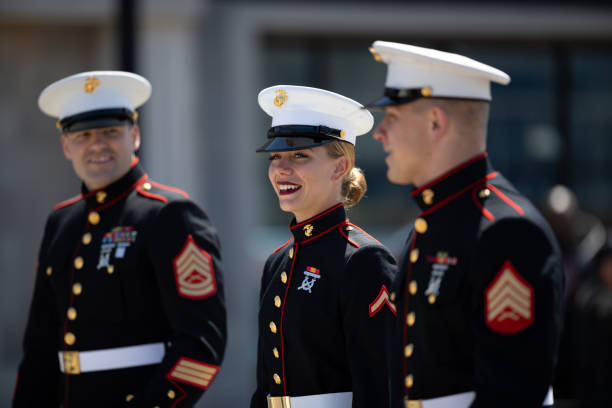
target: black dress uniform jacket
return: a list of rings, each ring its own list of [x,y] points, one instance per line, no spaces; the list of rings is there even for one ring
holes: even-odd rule
[[[106,188],[89,192],[84,186],[82,195],[58,205],[48,219],[39,256],[34,293],[24,339],[24,356],[20,365],[13,403],[14,407],[118,407],[191,407],[213,380],[219,368],[225,347],[226,327],[219,245],[215,231],[204,213],[179,190],[150,181],[136,160],[127,174]],[[58,351],[87,351],[148,344],[162,342],[165,350],[161,363],[136,367],[67,374],[60,373]],[[78,366],[65,369],[78,371]]]
[[[395,300],[398,315],[391,325],[390,358],[392,407],[404,407],[404,399],[412,400],[427,399],[471,391],[477,393],[472,408],[491,407],[541,407],[552,380],[562,322],[561,308],[564,285],[560,252],[550,228],[534,207],[511,184],[492,168],[484,153],[411,193],[422,211],[415,221],[400,260],[400,268],[392,286],[391,298]]]
[[[388,407],[387,377],[384,354],[385,344],[385,315],[392,315],[395,311],[389,301],[387,288],[395,271],[395,260],[385,247],[347,219],[343,205],[339,204],[310,219],[298,224],[294,220],[290,227],[293,238],[269,257],[264,267],[260,296],[257,384],[251,403],[252,408],[267,407],[266,397],[287,395],[292,397],[326,393],[353,392],[353,407]]]

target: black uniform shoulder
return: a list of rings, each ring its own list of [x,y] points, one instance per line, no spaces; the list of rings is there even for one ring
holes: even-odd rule
[[[395,273],[396,260],[387,248],[375,238],[358,226],[350,223],[340,227],[340,232],[350,245],[347,246],[346,257],[346,266],[347,271],[356,270],[370,273],[377,270],[390,277]]]
[[[360,248],[368,246],[375,246],[384,248],[384,246],[375,238],[360,227],[352,223],[348,223],[339,227],[340,232],[351,246],[355,248]]]
[[[152,180],[148,180],[136,187],[137,193],[141,196],[149,199],[156,200],[163,203],[167,203],[172,201],[189,199],[189,195],[184,191],[174,187],[163,185]]]

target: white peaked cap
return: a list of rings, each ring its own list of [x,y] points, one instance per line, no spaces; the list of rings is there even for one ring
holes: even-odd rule
[[[495,82],[506,86],[510,81],[510,77],[502,71],[490,66],[461,55],[441,51],[433,49],[398,43],[381,41],[375,41],[370,49],[376,60],[388,64],[388,69],[385,85],[387,89],[424,91],[421,96],[484,100],[491,101],[490,83]]]
[[[148,80],[138,74],[120,71],[91,71],[72,75],[55,82],[45,88],[39,96],[38,103],[41,110],[46,114],[61,120],[76,115],[97,110],[122,108],[132,111],[144,104],[149,98],[151,94],[151,85]]]
[[[271,127],[295,125],[322,126],[340,131],[337,139],[345,141],[355,145],[356,137],[370,131],[374,122],[372,114],[363,108],[362,104],[336,93],[321,89],[303,86],[283,85],[277,85],[262,90],[258,96],[259,105],[272,119]]]

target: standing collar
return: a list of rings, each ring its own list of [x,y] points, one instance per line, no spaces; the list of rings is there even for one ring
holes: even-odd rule
[[[423,211],[432,210],[450,201],[473,185],[483,183],[497,174],[493,169],[487,157],[488,153],[484,152],[466,161],[426,184],[412,191],[411,195],[418,205]]]
[[[317,215],[298,224],[294,218],[290,226],[290,229],[294,237],[296,243],[304,243],[312,240],[322,235],[339,226],[348,222],[343,204],[339,203]]]
[[[139,163],[139,159],[137,157],[132,163],[129,171],[119,179],[105,187],[89,191],[83,182],[81,189],[82,193],[82,198],[86,200],[88,206],[93,207],[105,207],[114,203],[122,198],[144,181],[147,177],[142,167]]]

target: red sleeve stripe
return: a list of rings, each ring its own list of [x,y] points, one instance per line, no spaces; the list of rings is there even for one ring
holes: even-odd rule
[[[204,389],[206,389],[214,379],[219,369],[219,366],[211,365],[201,362],[181,357],[177,363],[169,373],[168,376],[182,382]]]
[[[184,191],[180,189],[168,186],[149,180],[149,183],[154,186],[158,188],[174,192],[179,194],[186,198],[189,198],[189,194]]]

